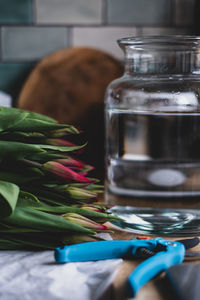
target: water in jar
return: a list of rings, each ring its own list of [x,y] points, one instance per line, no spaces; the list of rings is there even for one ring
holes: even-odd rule
[[[129,216],[130,222],[137,224],[137,228],[156,232],[161,229],[159,221],[155,220],[152,221],[153,216],[156,218],[162,215],[162,224],[167,232],[167,225],[169,222],[169,233],[173,228],[173,224],[177,224],[177,220],[181,227],[188,223],[191,223],[191,219],[195,219],[194,212],[189,210],[194,208],[191,200],[191,207],[183,212],[177,209],[161,210],[160,204],[169,200],[179,203],[184,198],[189,198],[200,197],[200,113],[185,106],[179,107],[177,112],[174,107],[160,107],[159,110],[152,111],[112,108],[108,109],[106,113],[107,123],[107,190],[112,194],[121,197],[146,198],[159,199],[157,209],[159,209],[158,213],[151,209],[151,204],[145,212],[138,208],[138,215],[133,214],[133,210],[128,206],[114,207],[112,212],[117,211],[117,215],[125,217]],[[138,219],[142,211],[142,221]],[[199,209],[195,212],[199,215]],[[152,222],[154,223],[154,230],[152,227]]]

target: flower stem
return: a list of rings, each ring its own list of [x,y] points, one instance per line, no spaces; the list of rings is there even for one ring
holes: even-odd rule
[[[42,164],[41,164],[37,162],[25,159],[21,159],[19,160],[27,165],[38,168],[42,168]]]

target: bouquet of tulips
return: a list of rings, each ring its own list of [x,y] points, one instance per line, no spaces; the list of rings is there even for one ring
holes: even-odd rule
[[[116,218],[106,212],[106,207],[95,203],[98,193],[102,192],[102,186],[97,184],[97,180],[86,176],[92,167],[74,158],[75,153],[85,146],[77,146],[66,140],[67,136],[80,133],[74,126],[59,124],[51,118],[35,113],[13,108],[0,107],[0,249],[53,249],[57,246],[74,243],[97,240],[96,232],[107,231],[107,227],[102,223]]]

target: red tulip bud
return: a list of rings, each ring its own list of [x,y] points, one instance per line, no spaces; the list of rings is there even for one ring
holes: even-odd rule
[[[76,167],[80,169],[84,167],[84,163],[80,161],[69,157],[70,158],[58,159],[55,161],[65,166],[74,167]]]
[[[50,161],[44,164],[43,165],[43,170],[47,171],[58,176],[67,182],[73,181],[86,183],[90,183],[90,180],[83,176],[79,174],[67,167],[57,162],[53,161]]]

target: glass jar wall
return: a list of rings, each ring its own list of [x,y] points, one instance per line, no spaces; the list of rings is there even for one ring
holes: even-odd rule
[[[124,219],[116,224],[130,230],[154,234],[183,235],[200,234],[200,37],[186,36],[168,36],[166,37],[147,37],[125,38],[118,41],[125,54],[125,75],[111,83],[107,90],[106,97],[106,106],[105,110],[106,120],[106,203],[115,205],[110,211]]]

